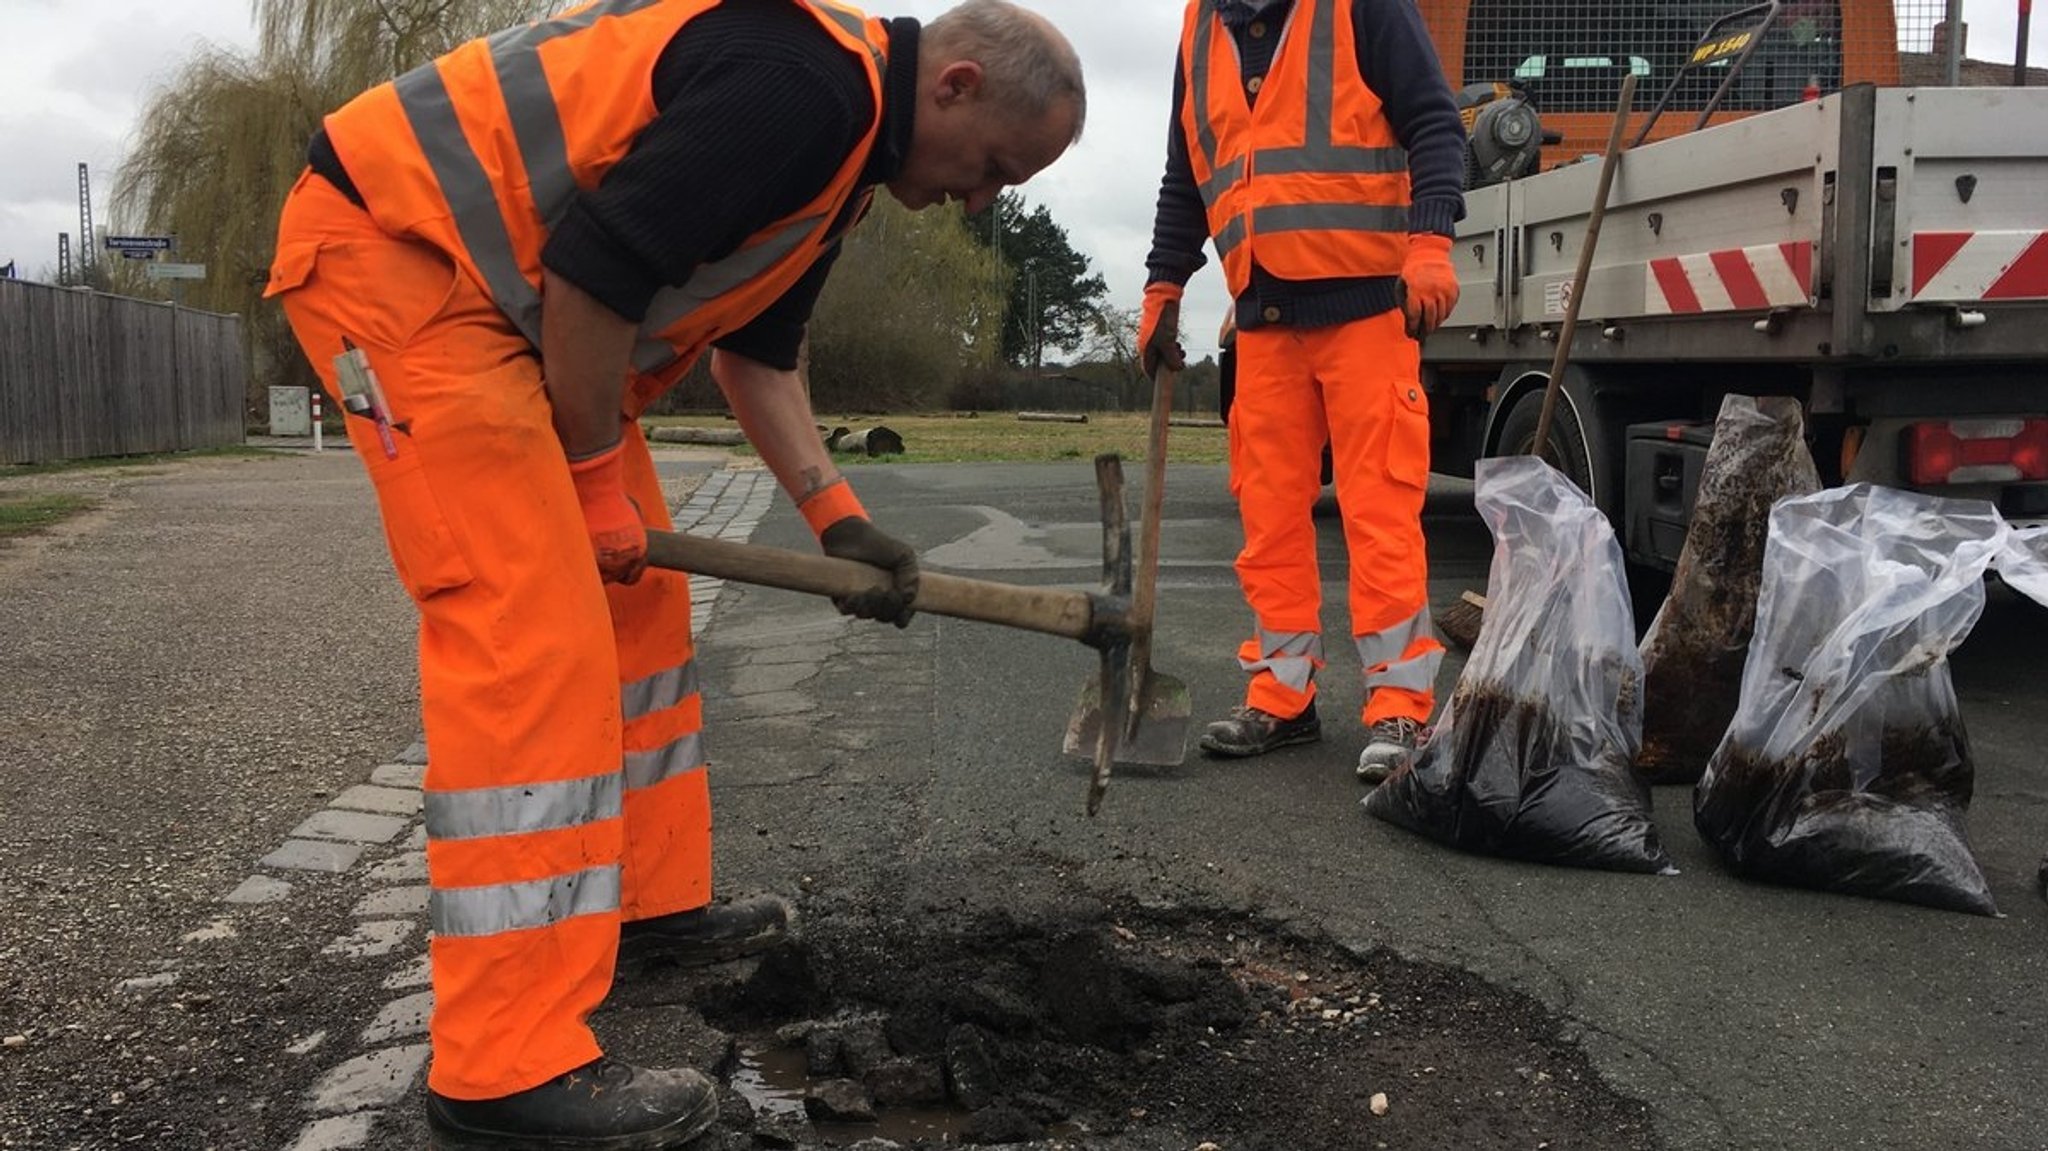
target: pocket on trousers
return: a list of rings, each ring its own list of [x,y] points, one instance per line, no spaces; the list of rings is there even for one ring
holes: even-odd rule
[[[1393,481],[1417,489],[1426,489],[1430,470],[1430,425],[1428,400],[1419,379],[1410,378],[1392,383],[1391,427],[1388,443],[1387,471]]]
[[[400,582],[417,602],[440,593],[467,585],[475,575],[439,504],[416,451],[401,441],[401,454],[395,461],[374,460],[370,465],[390,550]]]

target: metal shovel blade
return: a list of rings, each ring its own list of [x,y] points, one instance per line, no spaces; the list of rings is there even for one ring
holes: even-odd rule
[[[1183,763],[1191,708],[1189,690],[1183,682],[1170,675],[1147,670],[1139,683],[1136,705],[1115,742],[1114,761],[1119,763],[1169,766]],[[1065,754],[1087,757],[1093,755],[1098,747],[1104,712],[1101,672],[1092,674],[1071,717],[1064,740]]]

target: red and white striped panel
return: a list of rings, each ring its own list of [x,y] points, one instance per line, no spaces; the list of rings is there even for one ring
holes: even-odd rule
[[[1913,300],[1933,302],[2048,298],[2048,231],[1919,232],[1913,236]]]
[[[1645,313],[1654,315],[1763,310],[1778,307],[1804,307],[1810,305],[1813,244],[1808,240],[1654,259],[1646,267]]]

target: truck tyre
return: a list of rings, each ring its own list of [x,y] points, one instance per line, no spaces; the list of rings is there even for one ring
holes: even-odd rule
[[[1545,458],[1584,491],[1611,520],[1618,523],[1622,509],[1615,458],[1588,382],[1578,373],[1569,369],[1553,415]],[[1526,387],[1518,394],[1499,425],[1492,456],[1531,455],[1543,404],[1543,372],[1520,377],[1523,384],[1533,379],[1538,386]]]

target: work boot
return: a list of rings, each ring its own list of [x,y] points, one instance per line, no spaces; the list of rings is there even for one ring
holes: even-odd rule
[[[1200,741],[1200,746],[1212,755],[1235,758],[1258,756],[1288,745],[1314,742],[1320,739],[1320,723],[1312,700],[1304,711],[1292,718],[1284,718],[1255,707],[1241,706],[1234,709],[1231,718],[1210,723]]]
[[[619,950],[620,960],[654,959],[689,967],[734,960],[778,947],[788,941],[797,915],[789,902],[770,894],[715,904],[698,909],[623,924]]]
[[[1378,721],[1370,726],[1368,744],[1361,753],[1357,767],[1357,775],[1362,782],[1375,786],[1384,781],[1398,767],[1411,761],[1416,748],[1427,733],[1422,723],[1410,718],[1398,717]]]
[[[641,1069],[604,1057],[531,1089],[497,1099],[478,1101],[454,1100],[428,1090],[427,1113],[431,1147],[437,1151],[639,1151],[679,1147],[707,1131],[720,1111],[716,1089],[710,1080],[692,1069]]]

